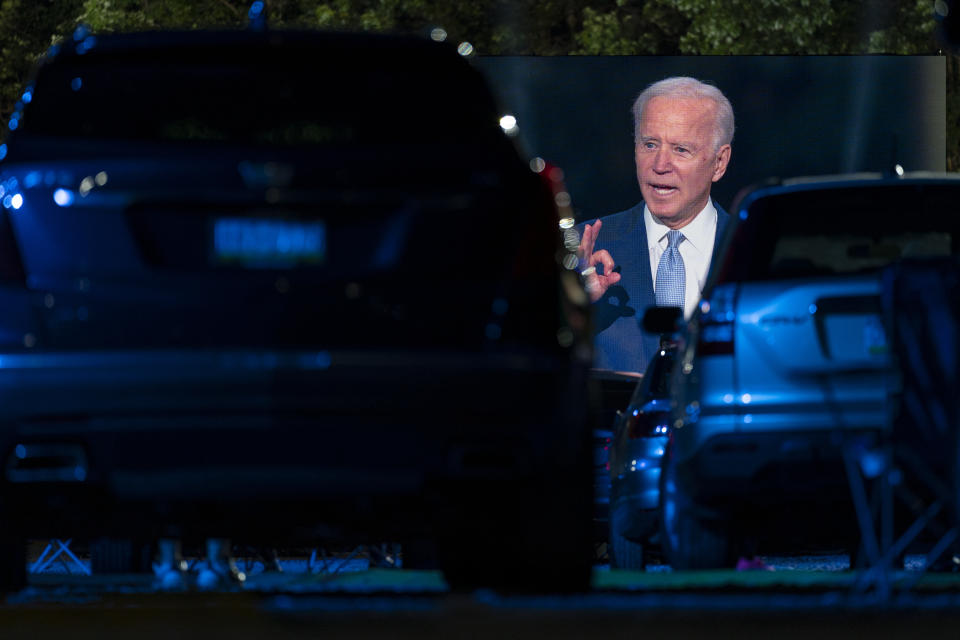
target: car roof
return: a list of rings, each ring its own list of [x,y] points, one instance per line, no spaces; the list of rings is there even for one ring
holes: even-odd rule
[[[793,187],[803,185],[822,188],[835,188],[847,186],[867,186],[871,184],[890,184],[937,181],[946,181],[955,182],[960,181],[960,174],[954,173],[922,171],[897,173],[863,172],[856,173],[793,177],[781,180],[780,184],[785,187]]]
[[[742,189],[734,199],[731,211],[737,214],[757,200],[764,197],[792,192],[809,191],[820,191],[877,186],[912,185],[955,185],[960,187],[960,174],[943,172],[917,171],[898,173],[863,172],[812,176],[801,176],[789,178],[773,178],[763,182],[754,184]]]
[[[28,124],[47,108],[48,99],[41,110],[35,98],[40,87],[59,86],[63,74],[77,73],[77,79],[90,68],[102,74],[115,66],[135,76],[141,68],[146,72],[145,81],[162,71],[167,81],[182,69],[217,74],[220,69],[248,74],[247,79],[257,82],[257,90],[263,92],[279,82],[279,77],[288,78],[287,86],[310,87],[315,97],[332,90],[321,75],[335,73],[339,82],[338,95],[350,94],[353,89],[363,89],[373,113],[355,117],[387,121],[382,112],[400,113],[398,102],[415,109],[415,101],[457,105],[457,109],[449,109],[445,112],[487,123],[499,130],[497,102],[483,76],[451,43],[437,42],[429,38],[400,34],[306,30],[231,29],[128,32],[98,35],[79,27],[70,40],[51,47],[35,67],[21,100],[11,118],[8,137],[11,148],[0,147],[0,156],[23,158],[20,140],[38,132]],[[114,98],[116,94],[101,91],[84,97],[86,108],[95,109],[95,99]],[[369,74],[393,79],[393,89],[368,79]],[[63,103],[55,103],[55,109],[67,108]],[[164,87],[158,83],[155,91],[162,92]],[[190,80],[200,77],[194,74],[185,77]]]
[[[388,49],[392,55],[399,51],[414,54],[442,55],[440,51],[455,52],[454,47],[447,43],[439,43],[426,38],[400,34],[306,30],[286,30],[221,29],[217,30],[175,30],[98,34],[79,31],[72,40],[51,46],[42,62],[46,63],[92,55],[106,55],[119,52],[148,51],[162,52],[198,48],[209,49],[257,46],[298,47],[326,49],[347,49],[369,54]]]

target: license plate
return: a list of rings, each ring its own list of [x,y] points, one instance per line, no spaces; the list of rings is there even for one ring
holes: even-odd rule
[[[304,265],[321,265],[326,257],[326,228],[322,221],[314,220],[306,221],[260,218],[219,218],[214,221],[212,259],[215,264],[251,268],[286,268]]]

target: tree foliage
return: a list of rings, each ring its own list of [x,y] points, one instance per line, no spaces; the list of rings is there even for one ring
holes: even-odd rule
[[[167,28],[190,29],[238,26],[245,21],[248,3],[235,0],[192,0],[188,2],[164,0],[83,0],[82,10],[75,20],[87,24],[94,32],[135,31]]]
[[[812,54],[936,54],[939,46],[934,36],[933,0],[306,0],[267,0],[269,22],[275,28],[424,32],[442,26],[454,41],[469,41],[480,54],[549,55]],[[245,26],[250,0],[0,0],[0,121],[6,124],[34,61],[55,39],[69,35],[78,23],[87,23],[95,32],[238,27]],[[948,168],[960,170],[960,76],[956,59],[948,57]]]
[[[935,52],[933,3],[926,0],[868,0],[864,2],[825,0],[650,0],[643,2],[617,0],[601,8],[595,3],[584,8],[576,52],[594,54],[676,54],[744,55],[863,54],[875,53],[910,54]]]
[[[679,45],[681,37],[689,28],[690,20],[671,3],[654,1],[639,3],[626,0],[617,0],[605,6],[587,6],[583,8],[581,25],[575,36],[576,47],[571,52],[577,54],[604,55],[629,55],[646,54],[673,55],[681,53]]]
[[[0,123],[6,131],[6,124],[17,103],[32,70],[38,59],[61,33],[72,31],[82,0],[0,0]]]

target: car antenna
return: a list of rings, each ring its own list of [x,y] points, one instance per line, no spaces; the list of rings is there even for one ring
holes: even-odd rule
[[[255,31],[265,31],[267,27],[267,11],[265,1],[258,0],[252,3],[248,11],[248,28]]]

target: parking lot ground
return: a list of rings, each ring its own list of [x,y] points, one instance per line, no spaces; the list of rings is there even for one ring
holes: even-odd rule
[[[47,572],[31,575],[27,588],[0,601],[0,638],[101,638],[267,638],[280,640],[307,638],[532,638],[635,637],[640,630],[655,637],[702,638],[811,638],[900,638],[921,634],[926,638],[960,638],[960,573],[923,574],[913,589],[899,590],[896,582],[921,576],[916,569],[893,572],[890,595],[882,596],[874,589],[854,589],[859,573],[849,570],[846,557],[827,556],[764,558],[766,566],[775,570],[674,572],[662,565],[645,572],[613,570],[602,564],[595,569],[591,591],[578,594],[502,594],[482,589],[472,593],[450,593],[439,571],[371,568],[367,559],[357,554],[342,554],[319,564],[304,557],[282,557],[282,573],[267,573],[251,559],[239,558],[239,565],[251,574],[243,585],[227,592],[159,592],[150,574],[85,575],[77,566],[58,562]]]
[[[814,554],[810,555],[764,557],[759,564],[761,570],[719,570],[674,572],[668,565],[652,564],[644,571],[614,569],[598,562],[593,573],[590,591],[613,593],[806,593],[811,594],[841,591],[865,592],[863,572],[851,571],[845,555]],[[245,581],[231,590],[269,594],[273,593],[416,594],[429,595],[446,594],[450,591],[440,571],[417,570],[374,567],[362,546],[353,550],[328,554],[281,556],[282,572],[267,572],[258,559],[237,557],[237,565],[245,573]],[[152,593],[157,591],[152,574],[119,574],[89,575],[90,556],[80,554],[72,557],[62,555],[40,572],[29,574],[29,586],[36,592],[79,593]],[[922,556],[907,556],[906,569],[891,571],[885,577],[893,592],[904,586],[917,593],[960,593],[960,572],[921,572]],[[187,558],[187,566],[195,568],[199,558]],[[188,584],[196,571],[187,571]],[[31,554],[32,564],[36,562],[37,553]]]
[[[596,592],[669,593],[683,592],[772,593],[780,592],[811,593],[853,589],[861,574],[853,571],[821,571],[799,570],[754,571],[718,570],[675,572],[665,571],[651,572],[600,569],[594,572],[591,588]],[[259,593],[432,594],[446,594],[448,589],[440,571],[365,568],[333,573],[314,573],[287,571],[280,573],[255,573],[234,590]],[[122,593],[155,592],[153,575],[147,574],[115,574],[107,575],[51,574],[30,575],[29,583],[33,589],[62,592],[117,592]],[[960,573],[928,573],[918,577],[914,571],[899,570],[888,574],[894,591],[901,584],[916,580],[909,590],[919,593],[960,593]]]
[[[787,569],[785,570],[759,571],[718,570],[674,572],[650,572],[615,570],[595,573],[592,586],[595,590],[649,592],[715,591],[740,592],[817,592],[841,590],[853,590],[864,578],[862,573],[849,570],[835,571]],[[893,591],[902,585],[909,585],[911,591],[922,593],[953,592],[960,594],[960,573],[926,573],[921,576],[914,570],[896,570],[888,573],[887,578]]]
[[[831,640],[835,638],[956,638],[960,629],[960,605],[957,600],[930,608],[917,599],[892,605],[856,606],[771,594],[754,597],[722,595],[646,594],[597,592],[565,596],[500,596],[484,592],[469,594],[266,594],[256,593],[108,594],[68,595],[62,591],[26,598],[13,598],[0,606],[0,627],[3,639],[96,639],[213,638],[289,640],[312,638],[584,638],[635,638],[639,635],[656,638],[759,638]]]
[[[669,597],[679,594],[692,595],[722,594],[743,596],[800,595],[832,598],[849,601],[849,597],[872,593],[878,581],[867,583],[863,572],[849,570],[845,557],[826,556],[798,559],[766,558],[765,570],[720,570],[675,572],[664,566],[651,566],[647,572],[611,569],[606,565],[598,565],[593,572],[590,593],[658,595]],[[303,558],[281,558],[282,572],[265,572],[259,563],[246,559],[238,559],[238,566],[245,571],[245,581],[229,587],[224,591],[270,594],[416,595],[421,596],[448,595],[450,591],[441,573],[436,571],[371,567],[365,557],[332,558],[322,564]],[[24,602],[60,595],[67,598],[101,594],[160,593],[151,574],[121,574],[87,575],[77,566],[64,563],[47,571],[29,576],[29,588],[17,596]],[[924,573],[914,569],[890,571],[884,578],[891,594],[934,595],[956,596],[960,603],[960,573]],[[188,572],[188,591],[197,591],[190,581],[196,573]]]

